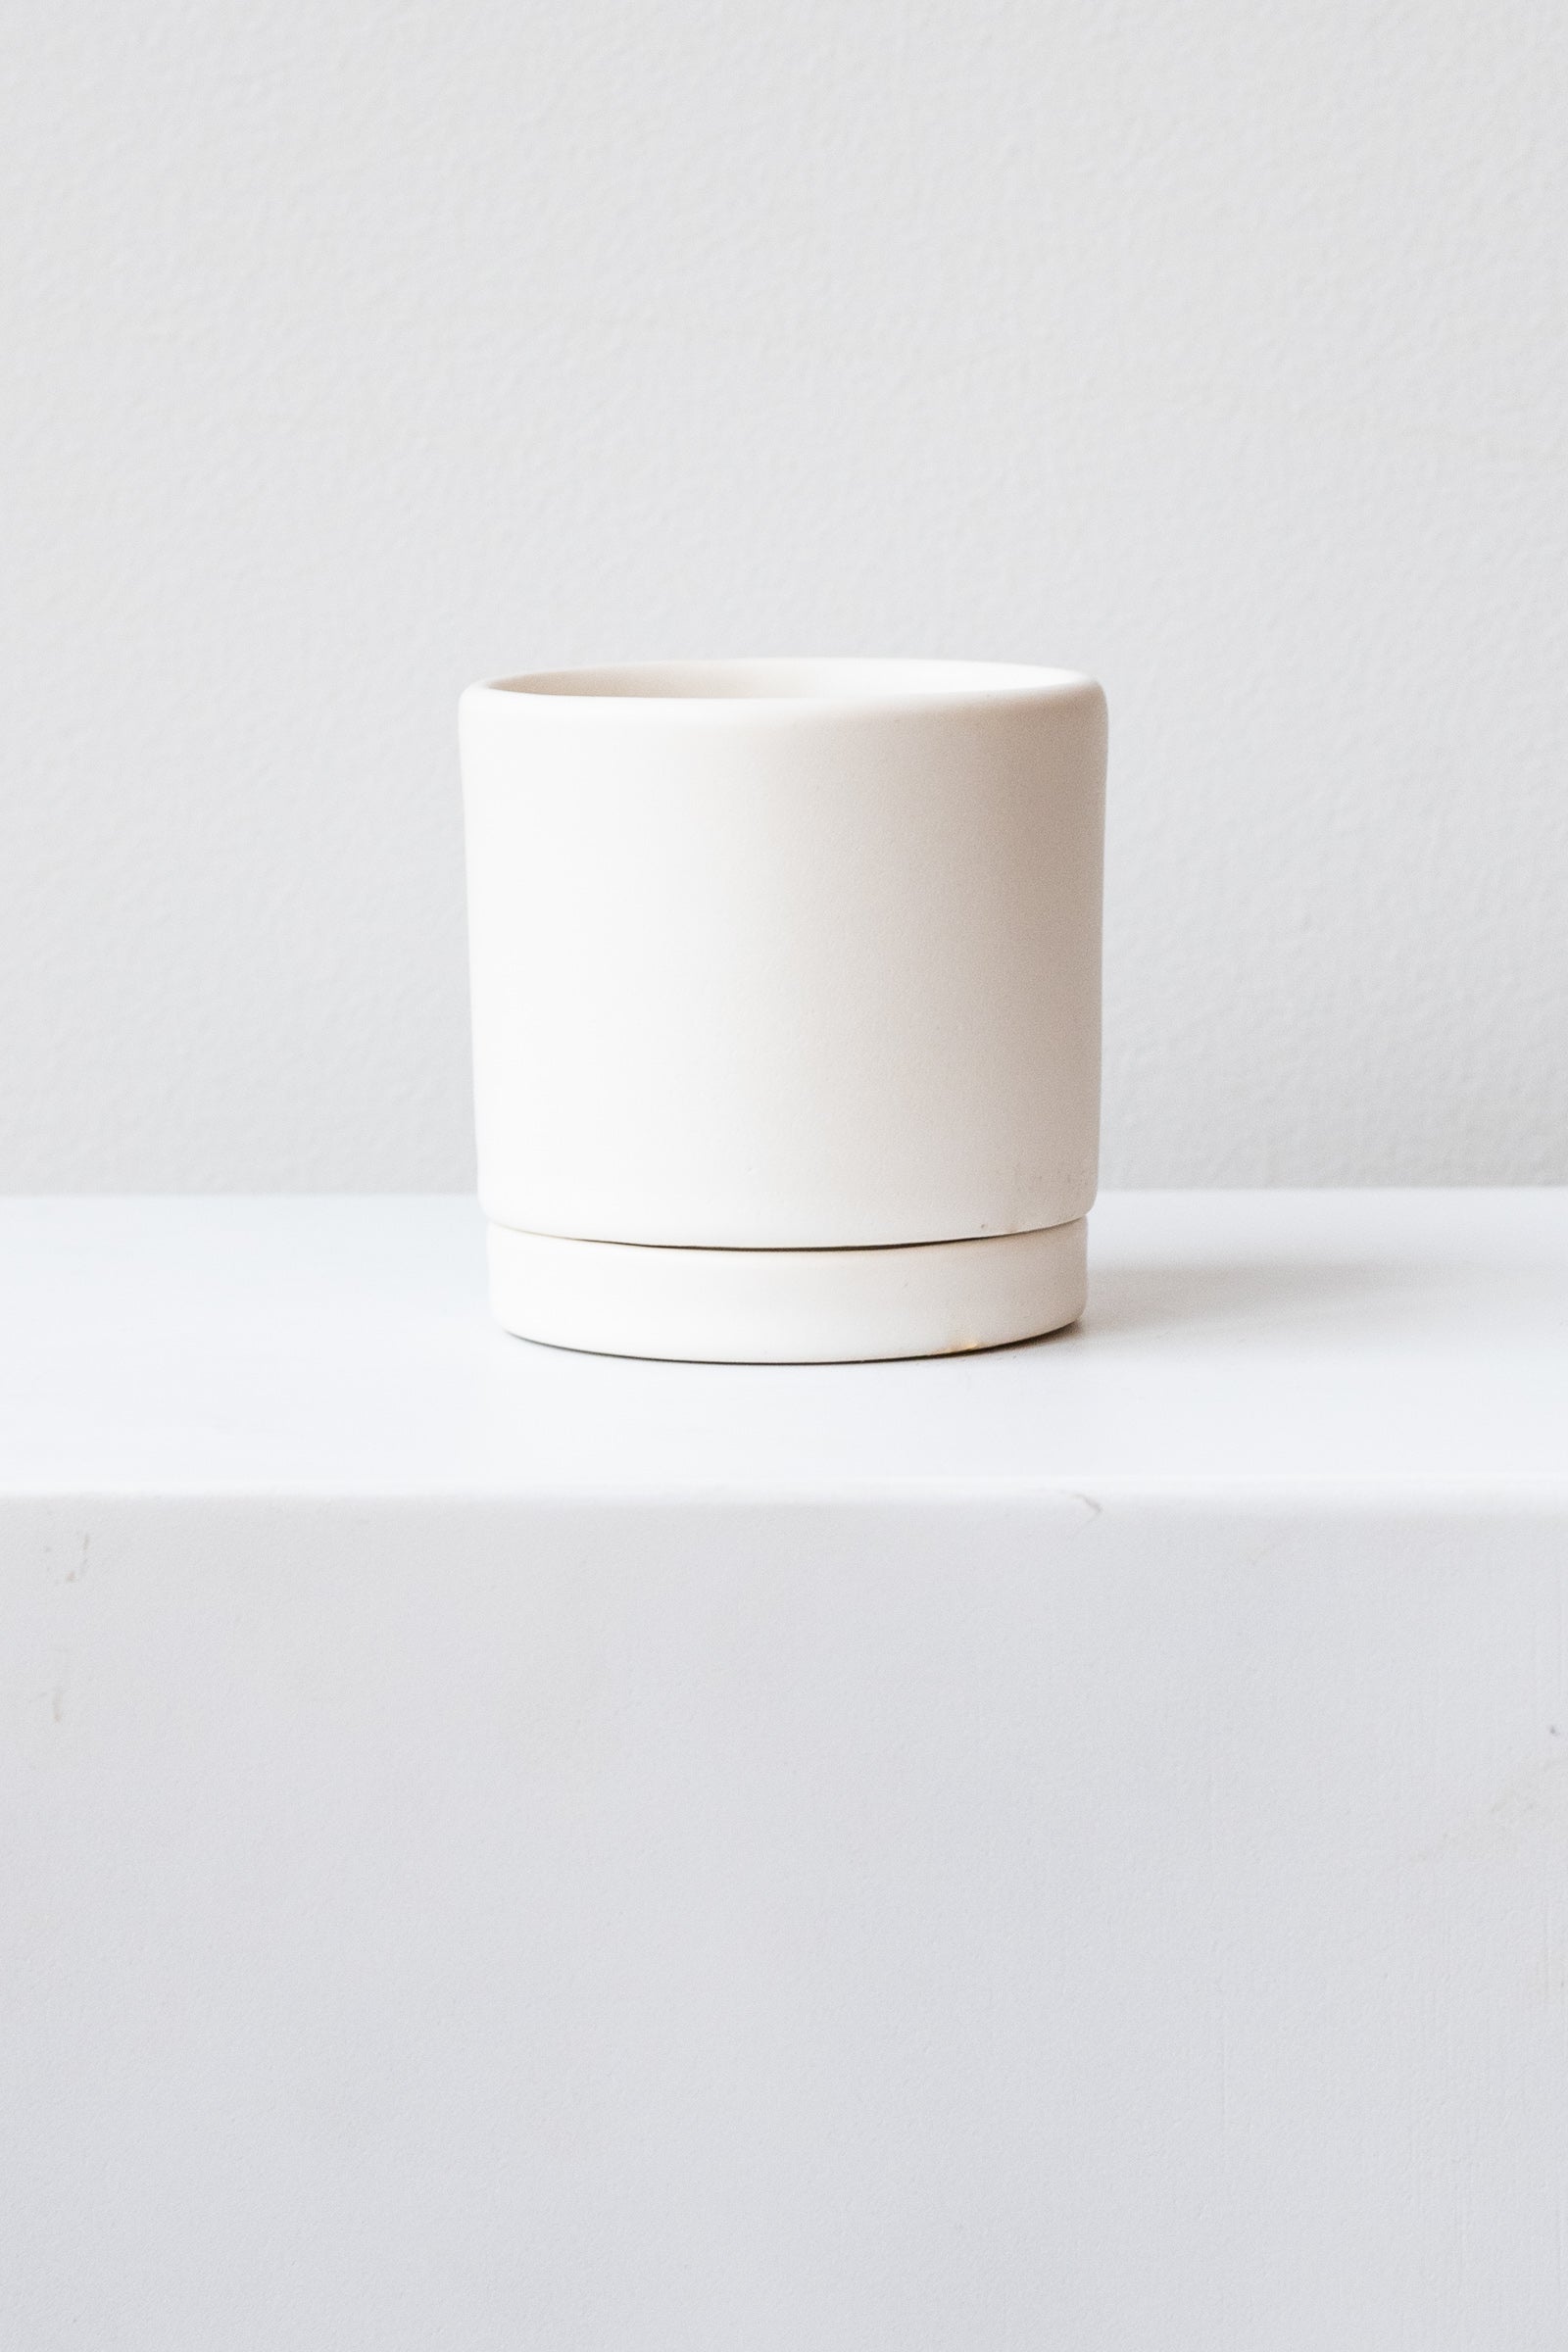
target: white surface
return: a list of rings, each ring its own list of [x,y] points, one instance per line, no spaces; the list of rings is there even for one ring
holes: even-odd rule
[[[625,1362],[546,1349],[502,1334],[486,1311],[483,1221],[465,1199],[0,1202],[0,1492],[226,1494],[855,1493],[952,1486],[1190,1493],[1372,1487],[1386,1494],[1568,1494],[1568,1194],[1514,1192],[1108,1196],[1090,1217],[1091,1302],[1083,1325],[1051,1340],[993,1354],[882,1366],[732,1368]]]
[[[153,0],[91,12],[13,0],[0,115],[3,776],[0,785],[0,1180],[9,1190],[463,1186],[472,1181],[453,709],[468,677],[563,661],[775,649],[1062,659],[1104,679],[1116,724],[1108,869],[1107,1182],[1568,1181],[1561,1008],[1568,991],[1568,664],[1564,661],[1568,14],[1544,0],[1296,6],[842,0],[580,0],[576,3]]]
[[[1071,1323],[1083,1310],[1086,1286],[1086,1226],[1083,1218],[1040,1231],[902,1248],[808,1250],[677,1249],[580,1241],[489,1227],[491,1307],[504,1329],[527,1339],[624,1356],[744,1364],[835,1363],[956,1353],[1036,1337]]]
[[[1568,2177],[1568,1199],[1525,1195],[1111,1199],[1094,1214],[1095,1306],[1079,1333],[984,1357],[810,1371],[617,1363],[511,1342],[485,1316],[479,1215],[466,1201],[23,1203],[0,1211],[0,2340],[35,2352],[1561,2352],[1566,2311],[1558,2230]]]
[[[652,665],[511,679],[469,688],[461,705],[480,1200],[496,1225],[568,1239],[743,1250],[860,1249],[1037,1231],[1081,1219],[1095,1199],[1098,1171],[1106,703],[1094,681],[1057,670],[962,662],[773,662]],[[872,1329],[854,1354],[893,1354]]]

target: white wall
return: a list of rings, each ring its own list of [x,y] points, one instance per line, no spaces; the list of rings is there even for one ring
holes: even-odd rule
[[[1113,0],[818,0],[502,6],[491,0],[76,7],[13,0],[1,139],[4,790],[0,828],[0,1184],[13,1189],[462,1185],[470,1171],[453,700],[467,677],[535,662],[689,650],[906,651],[1059,660],[1102,675],[1113,712],[1105,1174],[1112,1182],[1568,1179],[1568,807],[1563,790],[1568,712],[1568,19],[1547,1],[1115,6]]]

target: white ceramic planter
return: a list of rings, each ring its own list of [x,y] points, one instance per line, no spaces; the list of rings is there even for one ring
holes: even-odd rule
[[[1105,713],[1099,686],[1069,672],[1008,665],[887,661],[657,663],[515,678],[470,688],[462,702],[480,1197],[491,1225],[493,1306],[521,1335],[601,1351],[727,1360],[825,1360],[941,1352],[1012,1341],[1073,1321],[1085,1303],[1084,1219],[1096,1188],[1100,1054],[1100,944]]]

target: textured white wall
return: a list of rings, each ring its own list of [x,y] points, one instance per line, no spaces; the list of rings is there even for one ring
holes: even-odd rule
[[[1105,1175],[1121,1182],[1568,1179],[1568,19],[1548,1],[1116,6],[1113,0],[511,4],[134,0],[115,11],[13,0],[1,133],[4,770],[0,881],[0,1186],[443,1187],[469,1175],[454,700],[467,677],[535,662],[666,652],[901,651],[1054,660],[1095,669],[1112,701]]]

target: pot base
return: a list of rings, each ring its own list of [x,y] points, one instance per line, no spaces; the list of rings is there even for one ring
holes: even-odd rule
[[[763,1363],[871,1360],[971,1351],[1042,1335],[1077,1320],[1087,1300],[1086,1220],[1034,1231],[928,1244],[875,1248],[753,1250],[662,1247],[538,1235],[492,1225],[489,1229],[491,1303],[498,1321],[516,1336],[592,1352],[662,1359]]]

